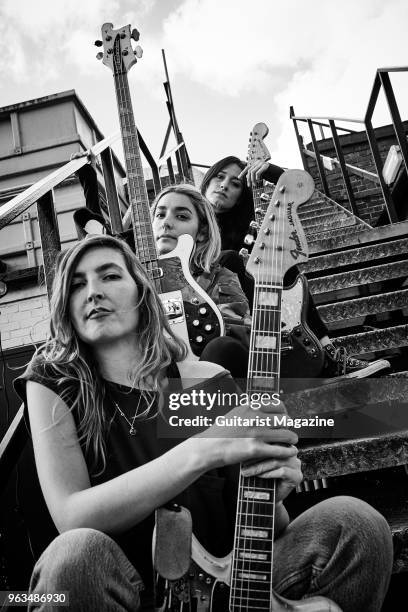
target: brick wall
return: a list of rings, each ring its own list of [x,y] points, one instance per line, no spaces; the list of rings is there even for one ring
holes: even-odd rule
[[[350,179],[359,215],[363,220],[373,226],[377,226],[384,208],[384,201],[380,187],[372,181],[349,173]],[[375,173],[376,170],[365,131],[340,136],[340,141],[346,162],[357,167]],[[337,165],[333,171],[326,170],[326,175],[331,197],[351,211],[340,168]],[[381,158],[384,163],[391,145],[398,144],[392,124],[375,129],[376,136]],[[318,141],[319,153],[329,157],[337,157],[331,137],[327,139]],[[319,190],[323,190],[317,168],[316,162],[312,157],[307,157],[308,170],[313,177]],[[408,121],[402,122],[408,135]],[[313,151],[311,142],[306,147]],[[383,219],[382,223],[387,222]]]
[[[48,306],[48,300],[43,288],[33,287],[19,290],[7,294],[0,301],[0,323],[1,341],[3,350],[28,345],[35,343],[39,343],[45,340],[48,324],[49,311]]]

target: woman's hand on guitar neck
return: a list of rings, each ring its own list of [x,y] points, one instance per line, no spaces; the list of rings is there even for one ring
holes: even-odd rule
[[[235,408],[215,421],[211,427],[194,437],[198,443],[203,445],[209,463],[208,469],[239,463],[251,464],[251,470],[256,471],[257,475],[264,472],[268,473],[274,470],[286,467],[287,460],[297,455],[297,449],[294,445],[299,441],[296,433],[292,430],[274,426],[274,414],[282,416],[281,407],[275,409],[270,405],[264,411],[256,410],[247,405]]]
[[[270,459],[250,464],[244,464],[242,467],[242,474],[245,476],[256,476],[267,479],[277,479],[276,492],[276,502],[282,501],[288,496],[291,491],[301,483],[303,479],[303,475],[301,471],[301,462],[297,456],[297,447],[289,447],[296,450],[291,456],[284,456],[274,459]],[[276,446],[276,449],[285,447],[280,447]]]
[[[249,187],[254,187],[257,181],[259,181],[267,170],[268,170],[269,166],[268,162],[260,160],[246,166],[239,175],[238,178],[242,179],[246,176],[247,183]]]

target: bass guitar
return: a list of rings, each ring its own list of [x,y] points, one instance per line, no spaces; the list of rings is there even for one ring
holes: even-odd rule
[[[102,43],[104,51],[97,56],[113,71],[114,81],[128,182],[128,188],[135,243],[135,253],[149,275],[161,297],[169,322],[177,336],[184,340],[189,350],[189,358],[198,358],[206,344],[214,338],[224,334],[224,323],[220,312],[215,304],[192,277],[189,266],[190,258],[194,245],[193,237],[186,235],[180,236],[177,247],[170,253],[159,257],[156,249],[151,220],[149,202],[144,178],[137,130],[134,118],[127,73],[142,55],[142,49],[138,45],[133,51],[131,38],[137,42],[139,38],[139,32],[127,25],[114,31],[112,23],[105,23],[102,27]]]
[[[281,369],[282,377],[287,378],[295,377],[299,371],[299,364],[302,364],[302,378],[314,378],[320,374],[324,364],[324,352],[317,338],[307,323],[307,316],[308,304],[310,297],[306,277],[301,274],[297,274],[291,283],[285,283],[282,296],[281,339],[281,348],[282,356]],[[252,186],[255,219],[247,236],[248,247],[253,243],[254,237],[263,221],[270,202],[275,190],[275,186],[260,179]],[[248,164],[250,165],[258,161],[267,162],[270,158],[270,154],[264,142],[269,130],[265,123],[256,123],[251,132],[248,149]],[[301,263],[302,247],[296,234],[294,232],[289,238],[294,261],[294,265]],[[280,201],[278,193],[275,201]],[[271,231],[275,233],[276,224]]]
[[[156,612],[188,612],[236,612],[245,610],[251,612],[341,612],[336,604],[322,596],[299,601],[289,601],[276,594],[272,589],[273,577],[273,538],[275,515],[275,480],[256,477],[244,477],[241,472],[239,479],[234,546],[232,553],[223,558],[217,558],[208,553],[193,535],[192,540],[192,563],[188,572],[177,580],[168,580],[162,592],[162,600]],[[305,171],[289,170],[280,177],[247,265],[247,271],[253,276],[255,283],[254,305],[251,332],[247,394],[268,392],[270,396],[280,390],[281,318],[284,273],[292,266],[307,259],[307,246],[304,234],[296,214],[297,207],[312,195],[314,188],[313,179]],[[296,256],[293,247],[294,239],[298,245]]]

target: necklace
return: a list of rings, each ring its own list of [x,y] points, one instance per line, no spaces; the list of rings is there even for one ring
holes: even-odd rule
[[[130,428],[128,433],[133,436],[137,435],[137,430],[134,426],[136,419],[144,417],[149,411],[152,405],[154,400],[154,395],[151,399],[150,402],[146,407],[144,411],[139,414],[139,408],[141,401],[142,397],[142,393],[141,391],[138,401],[134,415],[130,421],[121,409],[116,401],[111,398],[114,405],[121,416],[125,419],[128,424]],[[147,405],[147,399],[146,402]]]

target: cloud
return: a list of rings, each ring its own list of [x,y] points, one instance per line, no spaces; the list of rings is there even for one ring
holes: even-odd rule
[[[376,4],[364,13],[362,5],[356,5],[353,19],[337,10],[333,12],[333,20],[338,26],[337,34],[332,28],[332,39],[328,40],[325,53],[314,58],[309,68],[295,73],[282,90],[275,97],[278,113],[287,118],[289,106],[294,105],[296,114],[310,116],[330,116],[361,119],[365,115],[377,68],[383,67],[407,65],[405,33],[408,16],[408,6],[405,0],[396,0],[389,2]],[[408,73],[391,76],[400,111],[403,118],[408,118]],[[294,130],[289,120],[283,122],[277,148],[286,159],[293,160]],[[373,119],[374,125],[383,125],[392,122],[382,94],[380,94]],[[364,124],[349,124],[340,122],[339,124],[357,130],[364,130]],[[307,129],[302,132],[310,142]]]
[[[20,82],[28,77],[27,64],[25,55],[22,46],[22,34],[14,29],[9,23],[3,21],[0,26],[0,76],[2,73],[9,78],[10,71],[13,74],[15,79]]]
[[[141,0],[137,5],[137,11],[130,10],[134,5],[133,0],[59,0],[57,3],[53,0],[3,0],[0,9],[0,73],[7,74],[8,78],[16,82],[29,79],[38,78],[44,81],[53,79],[60,74],[70,70],[75,70],[88,75],[94,72],[96,51],[92,46],[93,41],[100,35],[100,27],[104,22],[117,20],[116,27],[123,25],[128,22],[121,20],[137,13],[139,18],[151,10],[157,0]],[[13,64],[9,63],[12,56]]]
[[[294,105],[297,113],[360,117],[364,115],[376,68],[385,65],[406,65],[406,25],[408,21],[408,5],[406,0],[389,0],[385,3],[381,0],[344,0],[340,3],[324,0],[289,0],[284,3],[268,0],[237,0],[233,2],[214,0],[186,0],[165,21],[163,27],[164,44],[176,72],[187,75],[198,84],[227,98],[235,98],[250,92],[254,93],[254,116],[256,112],[258,95],[270,96],[270,106],[277,110],[280,137],[276,153],[293,161],[292,151],[296,150],[292,124],[288,119],[289,105]],[[385,111],[377,112],[379,119],[388,122]],[[406,95],[403,91],[402,108],[408,108],[404,103]]]

